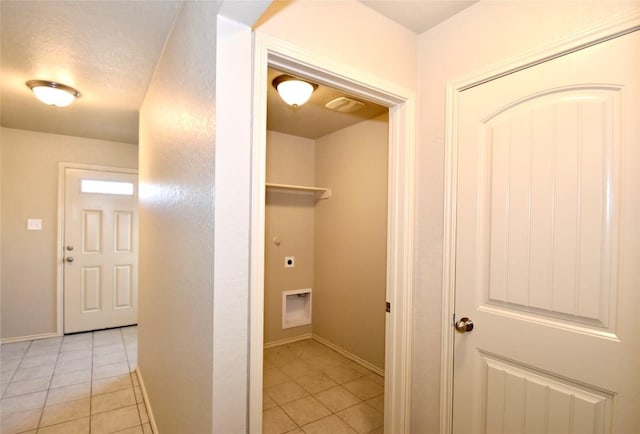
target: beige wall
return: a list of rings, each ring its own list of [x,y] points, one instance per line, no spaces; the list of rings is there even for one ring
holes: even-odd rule
[[[12,129],[1,128],[0,144],[2,156],[1,177],[2,240],[1,249],[2,262],[1,277],[1,319],[2,338],[12,338],[56,332],[57,312],[56,286],[57,258],[58,162],[84,163],[131,168],[138,168],[138,145]],[[43,231],[26,231],[26,218],[37,218],[43,221]]]
[[[445,126],[445,86],[448,81],[551,43],[579,32],[604,20],[638,7],[639,1],[535,2],[529,1],[507,2],[481,1],[419,37],[418,151],[417,160],[418,185],[417,190],[417,256],[414,299],[413,352],[411,433],[438,433],[439,425],[442,266],[444,148]]]
[[[384,370],[385,340],[386,251],[387,219],[388,116],[384,115],[325,136],[316,141],[316,182],[318,186],[331,188],[332,194],[330,200],[320,201],[315,207],[313,333]]]
[[[199,433],[212,432],[214,206],[214,189],[216,4],[212,2],[185,2],[167,42],[141,109],[140,124],[140,291],[138,363],[160,433]]]
[[[306,325],[282,330],[282,292],[297,289],[312,288],[314,277],[314,253],[313,249],[314,231],[314,206],[316,202],[313,196],[304,193],[286,192],[270,190],[266,195],[265,224],[265,261],[264,342],[269,343],[311,333],[312,325]],[[314,186],[314,163],[315,141],[295,136],[267,131],[267,155],[266,176],[267,182],[308,186]],[[295,268],[284,268],[284,256],[295,256]],[[274,244],[273,237],[279,238],[280,245]]]

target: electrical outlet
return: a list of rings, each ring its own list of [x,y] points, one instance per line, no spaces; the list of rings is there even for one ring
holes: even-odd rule
[[[291,256],[289,257],[285,257],[284,260],[284,267],[287,268],[291,268],[295,267],[295,257]]]

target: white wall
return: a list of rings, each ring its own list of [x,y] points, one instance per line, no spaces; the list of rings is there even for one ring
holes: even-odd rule
[[[215,134],[216,22],[217,5],[213,2],[185,2],[167,42],[142,106],[140,116],[140,216],[139,365],[159,433],[212,432],[214,239],[214,156]]]
[[[2,156],[1,177],[2,240],[1,249],[2,260],[1,279],[1,322],[2,338],[16,338],[57,332],[57,264],[58,162],[84,163],[129,168],[138,168],[138,145],[132,144],[12,129],[1,128],[0,139]],[[42,219],[43,231],[26,231],[26,218]]]
[[[247,429],[248,398],[247,393],[248,376],[249,304],[249,245],[251,212],[250,208],[252,89],[252,39],[250,27],[219,16],[216,61],[216,141],[215,164],[215,253],[213,365],[213,431],[217,433],[245,433]],[[253,2],[246,2],[250,7]]]
[[[418,185],[417,200],[417,261],[414,299],[412,405],[411,433],[437,433],[439,429],[440,360],[442,271],[444,147],[445,113],[445,86],[448,81],[524,53],[579,32],[599,22],[637,8],[640,2],[599,1],[575,2],[543,2],[521,1],[503,2],[481,1],[419,37],[418,151],[417,162]]]

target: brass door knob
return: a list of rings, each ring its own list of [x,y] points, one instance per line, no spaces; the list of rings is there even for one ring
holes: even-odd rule
[[[474,325],[471,319],[467,318],[466,316],[455,322],[455,327],[457,332],[462,333],[471,332],[473,329]]]

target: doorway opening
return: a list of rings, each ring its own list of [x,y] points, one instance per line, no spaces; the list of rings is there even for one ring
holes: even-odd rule
[[[410,324],[413,251],[414,131],[414,96],[410,91],[380,83],[373,77],[354,76],[352,71],[345,71],[343,66],[329,63],[312,55],[307,55],[275,40],[256,35],[255,44],[253,150],[252,175],[252,201],[250,317],[250,405],[249,431],[262,432],[263,368],[264,335],[265,218],[267,143],[267,99],[268,68],[272,67],[280,71],[346,92],[356,98],[377,103],[389,109],[388,159],[387,163],[388,183],[386,255],[386,301],[390,306],[385,320],[384,389],[384,431],[402,433],[408,430],[410,385],[409,376],[410,354]]]
[[[387,237],[388,108],[321,84],[316,87],[309,101],[293,109],[280,98],[271,83],[284,72],[269,67],[268,76],[266,162],[264,359],[263,384],[264,389],[263,416],[264,432],[270,432],[284,424],[290,429],[307,427],[325,432],[351,428],[357,431],[369,431],[382,428],[384,417],[385,322]],[[343,110],[335,110],[333,101]]]

